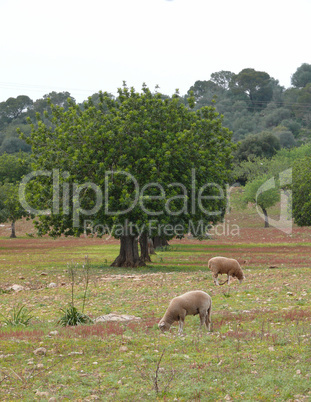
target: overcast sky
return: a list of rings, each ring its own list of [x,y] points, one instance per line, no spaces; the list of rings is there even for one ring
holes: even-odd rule
[[[161,92],[170,95],[178,88],[183,96],[197,80],[208,80],[213,72],[228,70],[238,74],[244,67],[266,72],[279,81],[282,86],[289,87],[291,76],[302,63],[311,63],[310,36],[311,0],[286,1],[282,0],[128,0],[52,0],[0,0],[0,101],[20,95],[28,95],[33,101],[52,91],[68,91],[79,103],[100,90],[116,93],[124,80],[139,91],[144,81],[152,90],[158,83]]]

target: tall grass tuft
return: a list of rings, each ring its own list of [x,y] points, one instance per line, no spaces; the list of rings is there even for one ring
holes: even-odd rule
[[[8,326],[19,326],[17,325],[27,326],[29,325],[31,320],[33,317],[27,309],[25,305],[23,305],[17,304],[19,305],[13,307],[9,314],[9,317],[5,317],[2,313],[1,315],[3,318],[3,322]]]
[[[79,312],[76,307],[71,304],[69,304],[69,306],[65,309],[61,309],[61,311],[65,314],[59,319],[58,324],[62,326],[74,326],[78,325],[83,324],[93,323],[92,319],[83,313]]]
[[[89,261],[88,256],[85,256],[85,262],[82,267],[83,271],[84,280],[85,284],[83,297],[82,312],[78,311],[74,304],[74,289],[76,280],[78,265],[71,264],[67,264],[68,269],[67,270],[69,277],[71,285],[71,301],[67,308],[60,310],[63,314],[59,320],[58,319],[58,324],[62,326],[76,326],[82,324],[88,324],[93,323],[93,320],[85,314],[84,315],[84,311],[86,300],[88,287],[90,279],[90,265]]]

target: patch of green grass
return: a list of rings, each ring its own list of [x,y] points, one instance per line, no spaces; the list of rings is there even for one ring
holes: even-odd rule
[[[12,255],[2,254],[5,260],[0,278],[4,290],[12,283],[21,283],[26,288],[19,292],[0,293],[1,313],[7,316],[17,302],[35,311],[28,327],[0,327],[0,400],[48,400],[53,397],[59,400],[89,400],[94,399],[112,401],[146,400],[213,401],[217,400],[276,401],[310,398],[310,382],[311,313],[310,306],[311,285],[308,280],[309,268],[291,266],[268,269],[259,262],[245,269],[247,280],[240,285],[235,279],[229,286],[216,287],[206,266],[197,262],[202,258],[206,263],[212,248],[228,254],[248,248],[259,259],[259,244],[213,244],[209,241],[187,244],[178,244],[168,251],[163,251],[152,257],[154,262],[143,268],[110,268],[109,263],[118,253],[118,244],[95,244],[66,246],[65,239],[54,248],[32,251],[31,245]],[[211,295],[213,303],[213,333],[200,330],[198,316],[186,316],[183,336],[177,336],[178,324],[173,325],[170,331],[164,334],[159,332],[157,324],[173,297],[194,289],[204,290]],[[108,322],[65,327],[56,324],[59,319],[59,307],[66,305],[71,299],[74,282],[74,308],[92,319],[109,313],[134,315],[141,320],[129,322]],[[82,270],[78,270],[73,282],[68,276],[68,263],[83,265],[85,253],[90,256],[89,279],[87,290]],[[274,244],[271,238],[269,244],[260,245],[267,248],[285,246]],[[47,352],[42,355],[33,354],[41,346]],[[295,253],[294,247],[286,247],[286,252]],[[46,286],[52,282],[57,283],[55,288]],[[26,254],[30,255],[31,263],[27,262]]]

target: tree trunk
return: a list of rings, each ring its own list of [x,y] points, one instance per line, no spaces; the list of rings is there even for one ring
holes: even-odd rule
[[[12,221],[11,226],[11,233],[10,238],[16,238],[15,227],[15,221]]]
[[[146,264],[139,258],[138,247],[138,242],[135,236],[126,235],[128,236],[121,236],[120,241],[120,254],[111,265],[113,267],[134,267],[143,266]]]
[[[267,228],[269,227],[268,217],[267,210],[264,208],[262,208],[264,215],[265,219],[265,223],[264,227]]]
[[[146,262],[151,262],[151,261],[148,248],[148,237],[147,233],[142,233],[139,240],[140,244],[141,251],[141,255],[140,257],[141,261]]]
[[[156,254],[154,247],[152,238],[149,238],[148,236],[148,249],[149,255]]]
[[[165,238],[162,238],[158,236],[155,236],[153,239],[153,244],[155,249],[158,248],[162,247],[169,246],[169,244]]]

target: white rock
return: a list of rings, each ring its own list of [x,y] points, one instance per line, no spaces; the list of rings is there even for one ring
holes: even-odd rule
[[[57,284],[52,282],[53,283],[48,284],[47,287],[48,288],[56,288],[57,286]]]
[[[142,320],[141,319],[140,317],[136,317],[131,315],[123,314],[122,315],[110,313],[111,314],[104,315],[96,318],[95,321],[98,322],[116,321],[117,322],[136,321]]]
[[[41,348],[37,348],[36,351],[35,349],[33,353],[36,355],[46,355],[46,351],[47,352],[46,348],[43,347],[39,347]]]
[[[20,291],[24,290],[24,287],[20,285],[16,284],[15,284],[13,285],[12,285],[11,289],[17,292]]]
[[[47,392],[42,392],[38,390],[36,392],[36,396],[44,397],[48,397],[49,395],[49,393]]]

